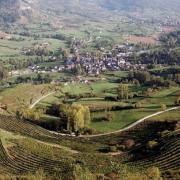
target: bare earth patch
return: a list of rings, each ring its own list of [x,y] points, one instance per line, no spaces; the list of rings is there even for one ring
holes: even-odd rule
[[[155,36],[142,36],[130,35],[128,39],[128,41],[136,43],[150,44],[151,45],[158,44],[158,36],[154,35]]]
[[[159,38],[160,34],[163,33],[169,33],[174,31],[174,28],[172,27],[165,26],[163,27],[162,28],[161,32],[150,36],[143,36],[131,35],[126,39],[130,42],[136,43],[140,43],[154,45],[159,43]]]
[[[5,39],[7,35],[5,32],[0,31],[0,39]]]

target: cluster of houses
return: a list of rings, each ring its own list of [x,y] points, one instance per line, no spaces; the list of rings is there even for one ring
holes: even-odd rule
[[[56,85],[63,84],[65,86],[72,84],[72,85],[79,84],[86,84],[88,85],[92,83],[93,81],[94,83],[94,79],[90,79],[82,76],[76,76],[78,77],[73,77],[66,79],[68,78],[61,78],[56,80],[52,80],[51,83],[51,84]],[[100,79],[103,80],[105,79]]]
[[[52,71],[52,73],[61,72],[65,71],[66,69],[64,65],[59,65],[58,67],[58,65],[51,67],[43,67],[45,66],[41,67],[40,65],[34,65],[30,66],[27,68],[33,72],[40,73],[49,73],[47,72],[51,73]]]
[[[144,53],[146,51],[139,51],[137,52],[135,47],[133,45],[125,44],[124,45],[116,46],[116,47],[112,49],[112,51],[104,53],[102,57],[97,57],[89,55],[85,56],[81,56],[77,58],[72,57],[68,58],[65,64],[64,69],[68,70],[72,70],[78,66],[80,66],[84,69],[88,76],[96,76],[105,71],[132,70],[144,70],[146,67],[146,65],[140,64],[136,64],[132,63],[129,61],[129,57],[135,52],[138,54]]]
[[[103,72],[108,71],[116,71],[121,70],[125,71],[130,70],[145,70],[146,66],[147,65],[139,64],[135,64],[128,60],[131,55],[136,51],[136,53],[144,53],[144,51],[137,52],[134,46],[126,44],[125,45],[117,46],[109,52],[104,53],[102,57],[98,57],[87,54],[86,56],[78,56],[78,58],[74,56],[72,56],[68,57],[64,64],[65,65],[57,65],[50,67],[42,67],[38,65],[31,66],[28,68],[34,72],[39,72],[43,73],[50,72],[62,72],[67,71],[69,72],[74,71],[75,68],[80,67],[83,69],[88,76],[97,76]],[[57,60],[53,57],[49,58],[53,61]]]

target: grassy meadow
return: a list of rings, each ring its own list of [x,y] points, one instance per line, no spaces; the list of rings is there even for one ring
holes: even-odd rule
[[[95,97],[87,98],[73,99],[69,99],[68,102],[71,103],[80,104],[91,107],[106,107],[108,110],[97,112],[91,112],[91,117],[92,121],[91,122],[90,127],[101,133],[109,132],[121,129],[138,120],[146,116],[157,112],[162,110],[161,108],[162,104],[166,105],[168,109],[169,108],[174,106],[175,104],[176,95],[180,93],[180,87],[177,86],[159,90],[155,92],[149,97],[138,97],[130,99],[124,102],[107,101],[103,98],[110,95],[115,96],[117,95],[117,91],[118,83],[112,83],[113,76],[108,75],[111,79],[101,80],[88,84],[70,84],[62,87],[62,92],[67,93],[74,95],[78,95],[86,93],[91,93],[95,94]],[[62,99],[62,93],[57,93],[46,98],[40,102],[37,106],[48,106],[56,102],[60,102]],[[142,105],[142,107],[137,109],[120,110],[114,111],[109,111],[108,109],[113,106],[123,106],[132,105],[136,103],[136,102],[140,102]],[[110,113],[112,117],[112,121],[107,121],[103,120],[107,113]],[[130,91],[136,92],[138,90],[145,87],[140,88],[135,86],[130,86]],[[165,113],[170,116],[172,112]],[[48,116],[47,120],[51,118]],[[123,75],[125,74],[120,74]]]
[[[41,93],[46,93],[52,90],[48,89],[50,88],[50,85],[38,85],[26,84],[22,84],[14,87],[9,88],[2,90],[1,89],[0,95],[0,99],[1,103],[7,105],[9,111],[11,112],[15,112],[18,108],[22,107],[22,105],[27,106],[34,102],[44,94]]]

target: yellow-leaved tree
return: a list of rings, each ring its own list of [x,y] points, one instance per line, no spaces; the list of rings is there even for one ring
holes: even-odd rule
[[[87,106],[83,106],[78,104],[69,105],[61,104],[60,107],[60,112],[63,112],[65,114],[67,122],[67,130],[74,132],[76,132],[80,129],[87,127],[90,123],[91,118],[90,117],[90,111],[88,107]]]

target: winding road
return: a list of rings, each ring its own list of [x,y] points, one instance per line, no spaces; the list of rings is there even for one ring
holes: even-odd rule
[[[99,137],[103,136],[110,135],[123,132],[128,130],[136,126],[141,123],[150,118],[164,113],[167,112],[175,110],[180,109],[180,106],[175,106],[177,107],[170,108],[166,110],[157,112],[153,114],[152,114],[140,119],[126,127],[122,129],[115,131],[107,133],[100,134],[94,135],[82,135],[78,137],[80,137],[83,138],[81,137],[88,138],[95,137]],[[48,94],[43,96],[40,98],[30,106],[30,109],[34,108],[38,103],[47,97],[55,93],[56,92],[52,92]],[[63,136],[72,136],[68,134],[58,133],[53,131],[49,131],[50,133]]]
[[[30,106],[29,108],[32,109],[41,101],[51,95],[55,93],[56,92],[52,92],[48,94],[43,96],[36,101],[31,105]]]
[[[175,107],[171,108],[170,108],[166,110],[158,112],[155,113],[147,116],[133,123],[125,128],[115,131],[108,133],[99,134],[95,135],[91,135],[81,136],[82,137],[99,137],[103,136],[110,135],[123,132],[128,130],[136,126],[141,123],[150,118],[164,113],[167,112],[175,110],[180,109],[180,106]]]

